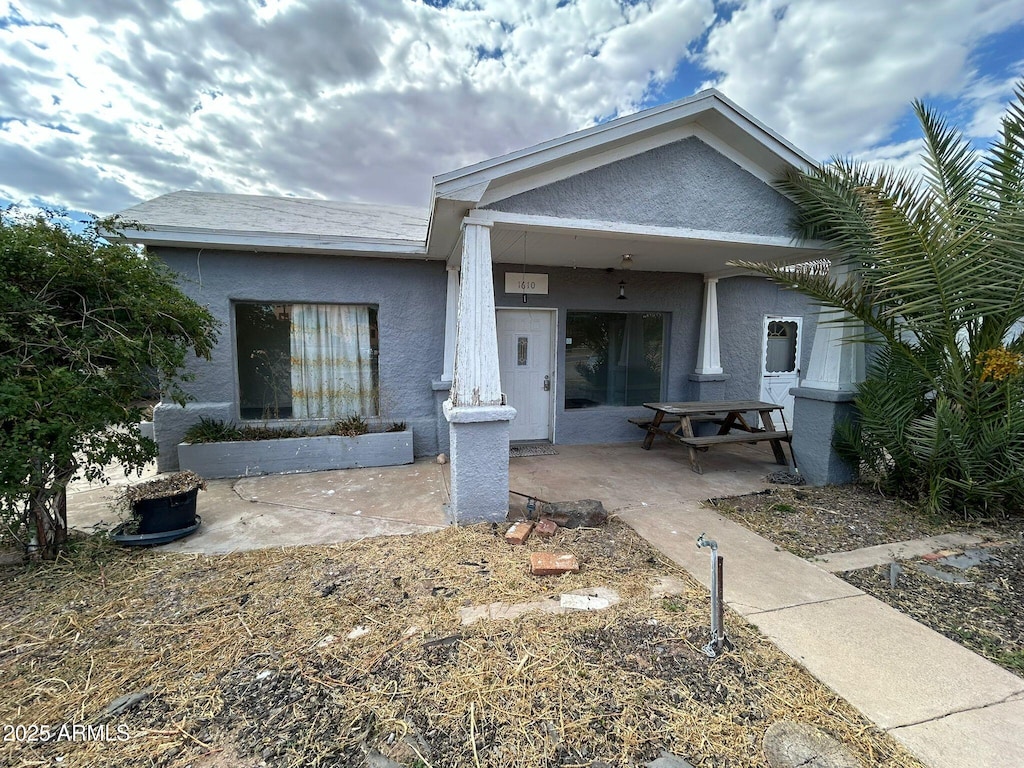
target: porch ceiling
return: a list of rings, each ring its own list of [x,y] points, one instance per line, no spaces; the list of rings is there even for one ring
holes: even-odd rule
[[[728,233],[689,231],[657,231],[653,228],[637,228],[632,231],[614,231],[577,228],[566,230],[551,226],[493,222],[491,233],[491,257],[494,264],[601,269],[620,269],[622,254],[632,254],[632,271],[684,272],[720,276],[742,274],[742,270],[729,266],[729,261],[738,260],[778,263],[799,263],[827,257],[827,251],[819,244],[803,244],[791,242],[787,238],[742,236],[738,234],[733,239]],[[452,253],[451,263],[460,264],[462,251],[461,241]]]

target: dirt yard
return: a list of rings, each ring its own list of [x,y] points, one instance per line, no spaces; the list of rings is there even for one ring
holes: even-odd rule
[[[906,502],[883,496],[868,486],[852,485],[821,488],[778,488],[765,493],[714,500],[716,509],[789,551],[805,558],[953,532],[975,533],[984,540],[980,546],[968,548],[966,558],[961,550],[940,552],[933,556],[901,560],[896,568],[884,565],[836,574],[848,582],[1015,673],[1024,676],[1024,519],[1003,518],[975,521],[939,520],[922,515]]]
[[[478,526],[415,536],[372,539],[346,545],[257,551],[220,557],[174,555],[117,549],[94,538],[80,544],[69,558],[40,567],[5,566],[0,572],[0,726],[17,738],[0,742],[0,765],[120,766],[359,766],[386,756],[404,766],[643,766],[666,750],[698,766],[766,766],[762,743],[766,728],[782,719],[814,724],[840,740],[866,766],[919,766],[913,758],[734,615],[725,624],[735,649],[712,659],[701,651],[709,636],[708,593],[662,558],[626,526],[613,520],[605,529],[560,530],[553,538],[511,548],[503,539],[504,526]],[[460,623],[460,609],[488,603],[557,600],[560,593],[599,586],[617,591],[622,602],[600,611],[529,613],[515,619]],[[529,553],[540,549],[573,552],[582,562],[580,573],[537,578],[528,572]],[[37,740],[44,726],[52,738]],[[660,582],[667,594],[651,593]]]

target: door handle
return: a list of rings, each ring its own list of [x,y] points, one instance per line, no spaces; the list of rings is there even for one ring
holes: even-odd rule
[[[545,375],[543,385],[543,391],[550,391],[551,386],[550,375]]]

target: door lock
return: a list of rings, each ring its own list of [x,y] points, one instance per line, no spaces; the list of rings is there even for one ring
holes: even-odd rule
[[[544,391],[550,391],[551,385],[550,375],[545,375],[544,379],[543,386]]]

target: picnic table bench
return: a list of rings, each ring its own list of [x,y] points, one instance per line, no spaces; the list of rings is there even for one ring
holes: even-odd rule
[[[659,434],[688,448],[691,468],[699,474],[703,473],[698,454],[716,444],[770,442],[776,462],[785,466],[787,462],[781,443],[791,441],[792,433],[786,427],[783,414],[783,430],[776,429],[772,415],[776,411],[782,412],[782,405],[754,400],[714,402],[710,401],[644,403],[644,407],[655,411],[650,418],[636,417],[628,420],[648,432],[641,446],[648,451]],[[694,435],[694,422],[711,422],[720,425],[717,434],[701,436]],[[744,413],[757,412],[763,427],[752,427],[744,417]]]

